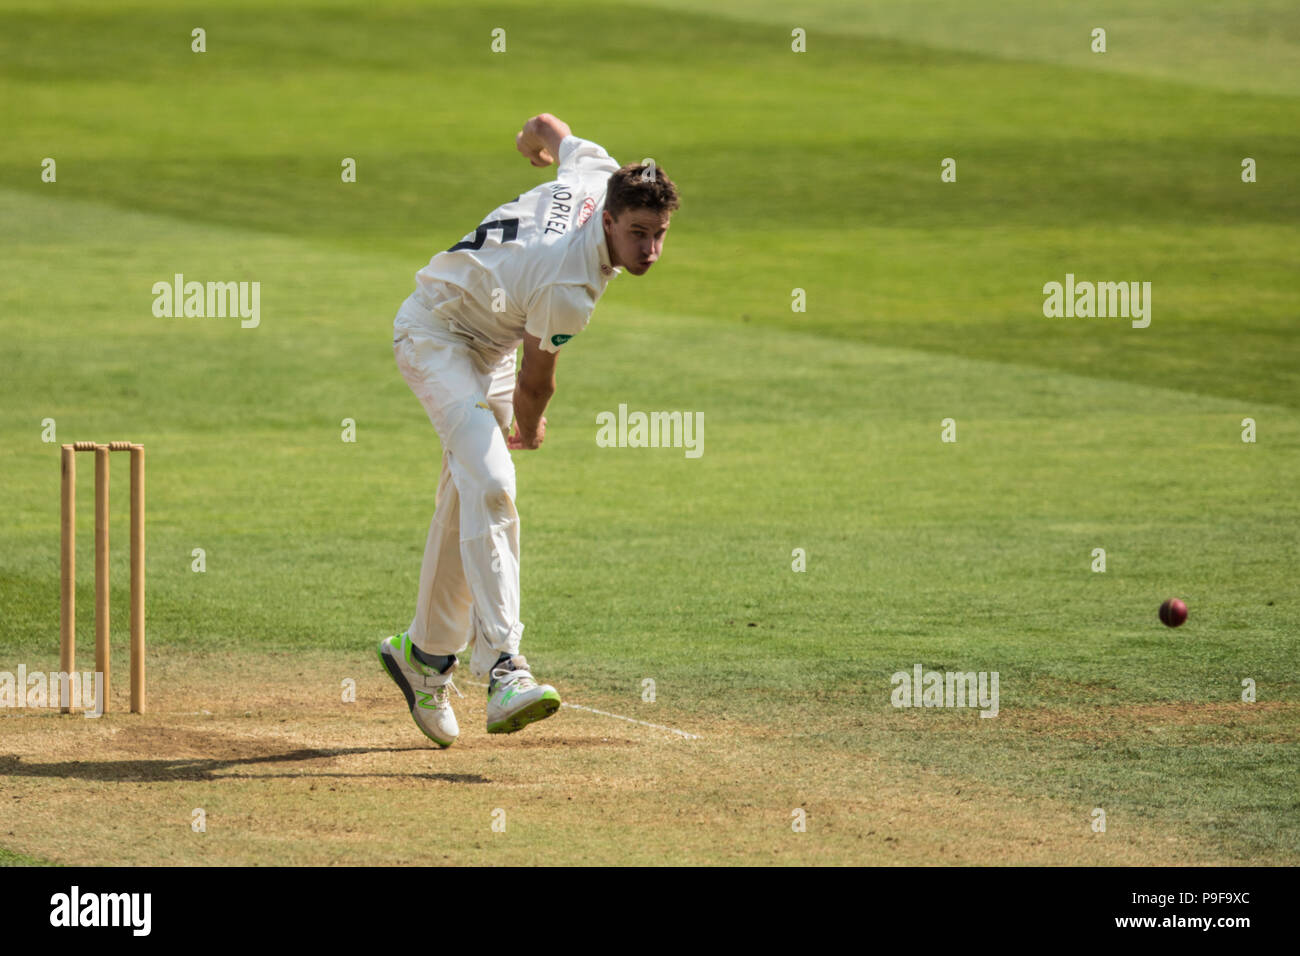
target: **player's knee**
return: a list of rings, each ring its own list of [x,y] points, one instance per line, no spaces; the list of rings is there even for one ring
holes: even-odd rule
[[[502,470],[488,470],[481,484],[480,489],[484,501],[489,510],[494,513],[499,513],[513,507],[513,501],[515,494],[515,483],[513,473]]]

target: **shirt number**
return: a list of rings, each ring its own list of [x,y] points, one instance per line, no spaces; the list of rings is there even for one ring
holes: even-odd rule
[[[480,223],[475,231],[474,238],[463,240],[452,246],[447,251],[455,251],[463,249],[472,249],[476,250],[482,248],[489,231],[496,229],[501,230],[502,234],[501,242],[505,243],[517,238],[519,219],[507,219]]]

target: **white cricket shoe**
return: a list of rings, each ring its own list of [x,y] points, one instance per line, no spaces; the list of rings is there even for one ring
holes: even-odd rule
[[[425,735],[443,748],[451,746],[459,735],[459,726],[449,700],[448,688],[454,689],[459,696],[464,696],[452,682],[451,674],[458,662],[454,655],[449,655],[449,662],[442,671],[422,662],[407,632],[381,640],[377,648],[380,661],[386,671],[402,691],[415,723]]]
[[[512,733],[520,730],[528,724],[549,717],[559,709],[561,701],[555,688],[545,684],[539,685],[532,676],[524,657],[516,655],[508,659],[499,661],[491,670],[487,709],[487,732],[492,733]]]

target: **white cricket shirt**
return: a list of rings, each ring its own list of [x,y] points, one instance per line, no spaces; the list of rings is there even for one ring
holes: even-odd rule
[[[623,269],[611,264],[602,223],[608,177],[621,167],[600,145],[569,135],[559,145],[557,177],[492,210],[476,228],[448,250],[437,254],[416,276],[415,300],[424,308],[399,315],[399,324],[447,328],[466,342],[490,365],[517,348],[527,333],[538,337],[544,350],[554,352],[585,327],[608,282]]]

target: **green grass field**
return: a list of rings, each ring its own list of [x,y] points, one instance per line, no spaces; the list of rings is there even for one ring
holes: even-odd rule
[[[961,1],[804,4],[793,22],[780,4],[507,5],[288,3],[46,5],[0,1],[0,302],[0,463],[8,518],[0,527],[0,673],[57,669],[60,458],[42,423],[54,419],[58,441],[131,439],[148,447],[149,715],[125,714],[126,460],[113,482],[116,713],[99,722],[28,709],[0,710],[0,865],[385,863],[1290,864],[1300,863],[1299,430],[1300,10],[1283,3],[1003,4],[978,17]],[[544,449],[516,454],[523,541],[524,653],[569,702],[694,734],[696,739],[574,708],[510,738],[484,733],[482,688],[462,684],[460,743],[446,752],[427,747],[374,658],[374,642],[409,622],[440,456],[437,439],[392,361],[390,323],[417,270],[500,203],[550,176],[513,150],[519,125],[547,110],[624,162],[654,157],[683,193],[660,263],[645,277],[619,276],[560,363]],[[919,663],[938,671],[998,671],[1001,712],[892,708],[890,675]],[[173,277],[261,282],[261,321],[155,318],[151,286]],[[1152,320],[1044,318],[1042,286],[1069,273],[1081,280],[1152,282]],[[704,452],[597,447],[595,415],[618,408],[704,412]],[[82,667],[93,643],[91,458],[80,457],[79,599]],[[1186,626],[1163,628],[1155,608],[1171,595],[1189,603]],[[1108,29],[1108,53],[1089,52],[1092,27]],[[358,182],[340,182],[342,158],[357,159]],[[190,53],[190,30],[202,26],[208,52]],[[807,53],[789,51],[796,26],[808,30]],[[957,159],[957,182],[939,181],[944,157]],[[1258,182],[1241,182],[1242,158],[1257,160]],[[507,30],[507,53],[488,48],[496,27]]]

